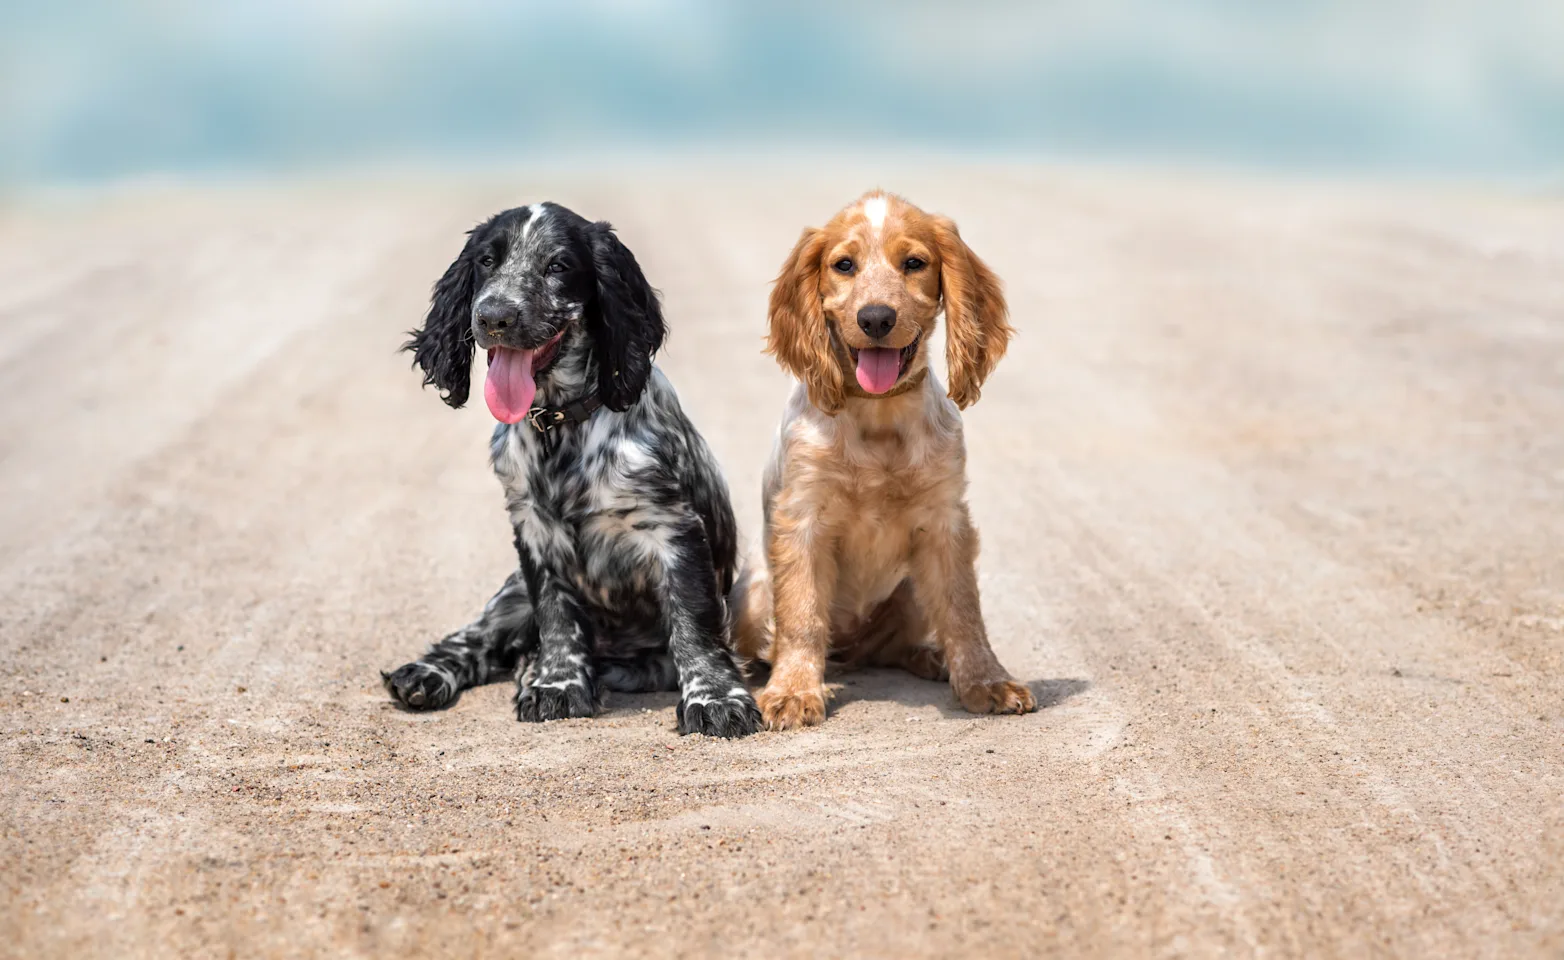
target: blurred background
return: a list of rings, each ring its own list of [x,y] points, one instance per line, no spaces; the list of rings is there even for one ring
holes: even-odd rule
[[[709,949],[891,955],[1082,953],[1564,957],[1564,389],[1564,0],[1096,0],[717,3],[713,0],[0,0],[0,953],[5,956],[506,955]],[[506,683],[470,691],[450,714],[415,717],[392,710],[378,678],[478,612],[517,562],[485,444],[495,422],[480,399],[450,411],[399,352],[470,228],[499,209],[546,198],[612,222],[660,292],[672,333],[657,361],[723,468],[746,545],[760,540],[762,476],[791,380],[762,349],[771,285],[799,233],[876,184],[949,216],[1004,282],[1017,337],[964,420],[970,505],[983,539],[983,614],[998,657],[1053,707],[1019,725],[956,719],[948,692],[897,673],[849,681],[819,734],[746,746],[675,742],[671,695],[610,700],[611,718],[538,730],[517,722]]]
[[[487,0],[143,0],[8,0],[0,5],[0,178],[6,186],[174,175],[282,174],[343,168],[472,165],[604,156],[619,151],[774,154],[779,149],[877,157],[884,153],[1128,160],[1447,177],[1528,178],[1556,175],[1564,155],[1564,4],[1554,0],[1098,0],[1087,2],[720,3],[713,0],[589,0],[569,3]]]

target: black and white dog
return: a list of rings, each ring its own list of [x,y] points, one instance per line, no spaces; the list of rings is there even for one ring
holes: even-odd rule
[[[678,730],[724,737],[745,736],[760,728],[760,716],[729,651],[724,601],[736,573],[736,525],[719,466],[652,360],[665,335],[659,302],[633,256],[605,222],[593,223],[558,205],[542,203],[503,212],[471,231],[463,251],[436,284],[424,326],[407,345],[426,378],[453,408],[466,403],[475,344],[489,352],[485,399],[499,422],[491,439],[491,463],[504,488],[520,564],[477,620],[437,642],[422,658],[383,676],[387,691],[412,710],[444,707],[466,688],[514,673],[517,717],[529,721],[592,716],[602,689],[624,691],[679,690]]]

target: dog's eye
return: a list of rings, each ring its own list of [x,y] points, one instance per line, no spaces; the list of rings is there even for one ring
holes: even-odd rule
[[[903,267],[908,272],[914,272],[923,268],[927,265],[925,260],[915,257],[909,257],[904,262]]]
[[[843,258],[833,263],[833,269],[842,274],[852,274],[854,267],[853,261],[849,258]]]
[[[557,274],[565,272],[567,268],[566,264],[561,261],[554,261],[547,267],[547,273],[552,274]]]
[[[484,254],[479,257],[477,261],[479,265],[487,269],[494,266],[495,260],[493,256],[488,254]]]

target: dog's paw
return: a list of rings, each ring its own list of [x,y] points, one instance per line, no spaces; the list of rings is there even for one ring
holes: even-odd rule
[[[542,684],[537,682],[518,688],[515,700],[517,719],[526,722],[541,722],[571,718],[586,718],[594,716],[597,710],[596,699],[589,684],[579,681]]]
[[[458,693],[454,680],[446,671],[422,661],[417,661],[405,665],[390,673],[381,672],[384,688],[396,702],[409,709],[416,710],[429,710],[438,709],[448,705],[456,699]]]
[[[746,691],[740,694],[716,699],[681,699],[677,709],[678,732],[682,735],[697,733],[713,737],[734,738],[747,736],[757,732],[762,728],[761,714],[753,698]]]
[[[804,692],[786,691],[774,691],[767,687],[757,698],[757,703],[767,728],[774,731],[779,731],[821,724],[825,717],[825,696],[823,688]]]
[[[982,714],[1024,714],[1036,710],[1035,698],[1027,687],[1013,680],[1003,680],[971,683],[957,687],[957,693],[962,705],[968,712]]]

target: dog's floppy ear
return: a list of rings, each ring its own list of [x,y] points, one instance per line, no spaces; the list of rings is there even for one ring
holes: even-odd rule
[[[597,282],[596,308],[588,313],[588,330],[594,339],[599,365],[598,396],[606,407],[621,412],[637,400],[651,373],[654,355],[663,343],[665,327],[656,291],[648,283],[632,252],[618,239],[609,223],[597,222],[590,229],[591,247]]]
[[[833,353],[822,307],[819,279],[826,238],[824,231],[810,228],[805,230],[785,262],[770,294],[767,349],[783,367],[806,386],[811,404],[832,416],[839,411],[845,401],[842,371]]]
[[[941,290],[947,322],[947,366],[950,383],[948,395],[959,407],[964,408],[978,400],[983,383],[1005,352],[1013,330],[1008,321],[1008,310],[999,279],[960,237],[956,225],[948,219],[937,216],[934,220],[935,237],[941,264]]]
[[[434,286],[430,307],[422,329],[410,332],[411,338],[402,348],[414,352],[414,363],[424,371],[424,386],[434,385],[441,390],[443,400],[453,408],[461,408],[468,399],[474,346],[471,315],[472,301],[476,292],[476,273],[473,262],[479,228],[474,228],[462,251]]]

